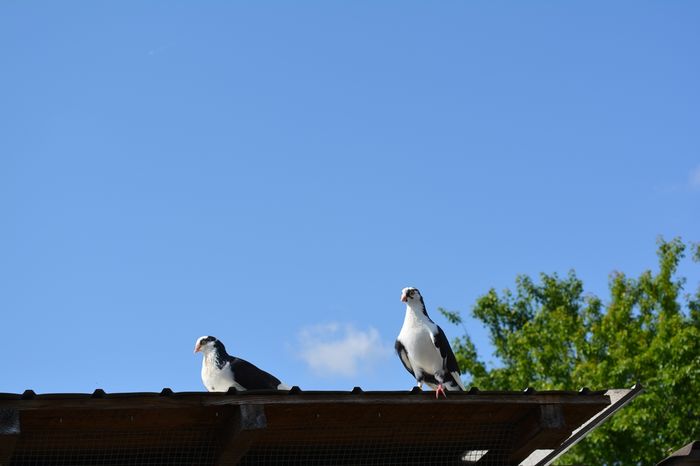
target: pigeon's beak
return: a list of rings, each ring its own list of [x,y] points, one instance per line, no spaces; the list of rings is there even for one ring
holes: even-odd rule
[[[407,302],[408,298],[406,293],[404,291],[401,296],[401,301],[403,302]]]
[[[195,353],[200,351],[200,346],[199,342],[195,345],[194,352]]]

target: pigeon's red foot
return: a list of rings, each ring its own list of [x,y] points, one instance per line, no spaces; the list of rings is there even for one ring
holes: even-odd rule
[[[444,388],[442,384],[439,384],[435,392],[436,396],[436,399],[439,399],[439,395],[442,394],[446,399],[446,394]]]

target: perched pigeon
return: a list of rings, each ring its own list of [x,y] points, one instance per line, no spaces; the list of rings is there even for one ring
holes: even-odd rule
[[[226,392],[230,387],[234,387],[238,390],[267,389],[290,390],[290,387],[280,382],[280,380],[245,360],[228,354],[222,342],[212,336],[203,336],[197,339],[194,352],[203,352],[203,361],[201,373],[202,380],[207,390],[211,392]]]
[[[409,287],[402,290],[401,301],[407,303],[405,318],[403,325],[395,343],[395,348],[405,368],[416,378],[417,385],[420,389],[424,383],[436,390],[436,398],[441,393],[445,396],[444,388],[454,391],[464,390],[455,356],[443,330],[430,319],[427,313],[423,299],[419,291],[415,288]]]

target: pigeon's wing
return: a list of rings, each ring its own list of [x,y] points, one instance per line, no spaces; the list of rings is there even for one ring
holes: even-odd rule
[[[400,359],[407,371],[415,377],[415,374],[413,368],[409,359],[408,354],[403,344],[397,339],[395,343],[395,349]]]
[[[443,330],[437,325],[435,325],[436,331],[431,333],[431,337],[435,346],[438,350],[443,360],[443,368],[451,374],[462,390],[465,390],[460,376],[460,372],[456,358],[447,338]]]
[[[230,362],[230,365],[234,375],[235,382],[247,390],[256,389],[278,389],[281,383],[279,379],[249,362],[241,358],[233,357]]]

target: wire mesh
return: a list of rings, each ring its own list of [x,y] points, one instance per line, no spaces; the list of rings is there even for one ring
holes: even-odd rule
[[[513,431],[513,426],[508,424],[471,425],[460,422],[447,422],[443,419],[428,419],[416,416],[407,418],[402,422],[391,425],[354,420],[345,428],[340,427],[333,421],[324,426],[322,422],[315,422],[313,426],[300,425],[276,431],[274,438],[265,437],[256,442],[238,464],[249,466],[276,465],[448,465],[508,465]]]
[[[242,464],[246,466],[289,465],[510,465],[516,425],[487,407],[472,408],[468,411],[438,403],[429,405],[327,405],[265,406],[266,420],[262,428],[243,427],[233,406],[227,413],[217,412],[212,421],[193,427],[188,413],[177,425],[161,428],[137,426],[130,430],[111,423],[121,418],[115,413],[111,419],[103,412],[90,414],[96,416],[105,415],[99,422],[78,416],[70,427],[50,427],[35,421],[33,429],[23,430],[9,462],[10,466],[51,466],[124,465],[165,466]],[[42,422],[50,422],[55,416],[42,417]]]
[[[217,446],[214,430],[108,431],[90,431],[80,430],[66,431],[46,430],[24,433],[20,436],[9,466],[86,466],[99,465],[122,466],[133,465],[158,466],[213,465],[216,456]]]

